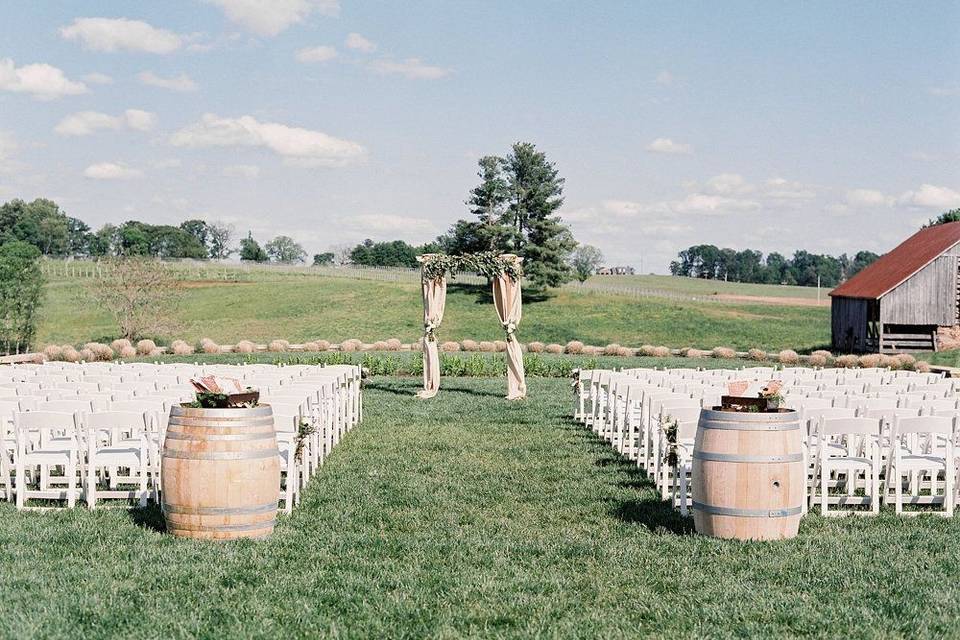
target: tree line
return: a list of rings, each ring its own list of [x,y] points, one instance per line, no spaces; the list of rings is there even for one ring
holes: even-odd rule
[[[40,198],[31,202],[15,199],[0,205],[0,245],[13,241],[24,242],[36,248],[41,255],[52,257],[101,258],[110,257],[151,257],[163,259],[225,259],[239,253],[242,260],[269,261],[292,263],[305,261],[307,252],[291,237],[281,235],[261,246],[249,235],[236,248],[233,244],[235,232],[231,225],[197,219],[186,220],[179,225],[156,225],[134,220],[117,225],[107,223],[94,232],[84,221],[68,215],[52,200]]]
[[[868,251],[861,251],[850,257],[845,254],[838,257],[798,250],[789,258],[776,252],[764,256],[762,252],[748,249],[740,251],[708,244],[692,246],[679,252],[678,259],[671,262],[669,268],[672,275],[707,279],[726,280],[735,282],[815,286],[819,285],[832,287],[849,278],[879,258],[878,254]]]

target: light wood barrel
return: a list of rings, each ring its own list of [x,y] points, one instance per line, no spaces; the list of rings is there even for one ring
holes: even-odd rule
[[[266,537],[273,532],[280,490],[280,464],[272,411],[268,405],[247,409],[205,409],[174,406],[171,411],[162,454],[162,507],[168,532],[182,537],[223,540]]]
[[[694,448],[691,478],[694,520],[696,531],[709,536],[746,540],[774,540],[797,536],[805,492],[805,468],[799,417],[796,411],[788,410],[777,413],[741,413],[706,409],[701,412]]]

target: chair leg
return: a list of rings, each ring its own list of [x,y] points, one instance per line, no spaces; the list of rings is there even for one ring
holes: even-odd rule
[[[903,480],[898,469],[894,478],[895,486],[895,513],[899,515],[903,513],[903,488],[901,480]]]
[[[86,479],[86,485],[85,490],[87,506],[91,510],[95,509],[96,501],[97,482],[96,467],[92,460],[88,464]]]
[[[825,516],[828,514],[828,500],[829,474],[825,469],[821,467],[820,471],[821,483],[821,514]]]
[[[71,458],[66,468],[67,484],[67,504],[68,508],[74,508],[76,501],[76,489],[77,479],[76,460],[72,455]]]
[[[22,462],[18,459],[16,466],[15,476],[15,483],[16,505],[17,509],[23,509],[25,505],[26,482],[25,481],[25,468]]]

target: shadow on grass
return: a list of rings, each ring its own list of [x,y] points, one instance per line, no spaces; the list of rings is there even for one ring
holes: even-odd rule
[[[484,305],[493,305],[492,286],[488,285],[468,284],[463,283],[449,282],[447,288],[448,292],[463,294],[477,298],[474,303]],[[548,301],[554,296],[548,291],[543,291],[527,289],[523,291],[523,300],[524,304],[534,304]]]
[[[611,516],[626,523],[641,525],[655,533],[667,533],[677,535],[690,535],[695,533],[692,517],[682,517],[670,502],[660,500],[655,484],[634,462],[612,451],[606,443],[593,433],[574,421],[568,420],[564,427],[573,439],[592,448],[602,445],[594,463],[596,467],[606,470],[613,476],[615,486],[637,492],[637,497],[625,499],[607,498],[612,505],[610,511]]]
[[[159,505],[155,504],[151,504],[143,507],[135,507],[129,510],[128,514],[131,520],[136,526],[157,532],[162,533],[166,532],[165,520]]]

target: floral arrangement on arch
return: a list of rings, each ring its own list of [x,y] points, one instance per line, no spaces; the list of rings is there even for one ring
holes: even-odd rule
[[[436,281],[448,275],[454,279],[459,272],[472,271],[492,280],[506,274],[513,281],[519,280],[523,276],[521,263],[508,254],[501,254],[494,252],[480,252],[466,255],[428,254],[421,256],[421,276],[424,281]]]

